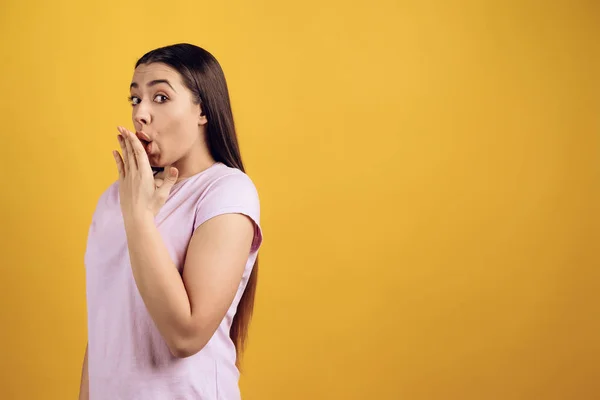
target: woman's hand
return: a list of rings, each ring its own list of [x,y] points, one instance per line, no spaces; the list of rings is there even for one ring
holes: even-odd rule
[[[118,139],[123,157],[117,151],[113,151],[119,175],[119,193],[122,212],[125,221],[146,217],[147,215],[156,216],[168,197],[171,189],[177,180],[178,172],[177,168],[165,168],[167,176],[159,187],[155,182],[152,170],[146,153],[139,139],[130,131],[122,127],[118,127],[119,134]]]

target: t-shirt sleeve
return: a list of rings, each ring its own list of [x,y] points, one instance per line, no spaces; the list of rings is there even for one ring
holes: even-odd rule
[[[224,176],[218,179],[208,187],[199,200],[196,206],[194,226],[194,231],[205,222],[219,215],[235,213],[246,215],[254,222],[254,237],[251,249],[251,253],[257,251],[262,243],[262,230],[260,224],[260,206],[259,197],[255,186],[251,179],[243,172]]]

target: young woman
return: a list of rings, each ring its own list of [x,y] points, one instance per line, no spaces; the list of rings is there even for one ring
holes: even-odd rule
[[[88,317],[88,343],[83,364],[80,399],[109,400],[239,399],[237,359],[242,349],[252,310],[257,279],[257,253],[262,241],[259,200],[255,185],[245,173],[238,146],[226,80],[218,61],[205,50],[189,44],[178,44],[150,51],[137,61],[130,88],[134,132],[119,126],[117,137],[121,152],[113,151],[119,179],[101,195],[91,222],[85,256]]]

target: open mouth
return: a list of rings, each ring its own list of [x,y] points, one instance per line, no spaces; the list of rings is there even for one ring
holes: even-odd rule
[[[152,145],[152,141],[145,133],[141,132],[136,132],[136,135],[142,144],[144,148],[148,154],[151,153]]]
[[[151,154],[152,152],[152,143],[154,142],[149,141],[141,140],[141,142],[143,146],[146,151],[147,154]]]

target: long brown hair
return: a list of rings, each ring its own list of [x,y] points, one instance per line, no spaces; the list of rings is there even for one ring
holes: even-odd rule
[[[155,49],[142,56],[136,63],[136,69],[140,64],[161,63],[168,65],[178,71],[182,77],[183,83],[191,90],[207,119],[206,140],[212,156],[215,160],[228,166],[245,172],[239,147],[235,128],[228,87],[222,68],[214,56],[204,49],[197,46],[185,43],[181,43]],[[257,283],[258,267],[258,256],[237,308],[230,331],[230,337],[236,348],[238,368],[241,355],[243,351],[253,310]]]

